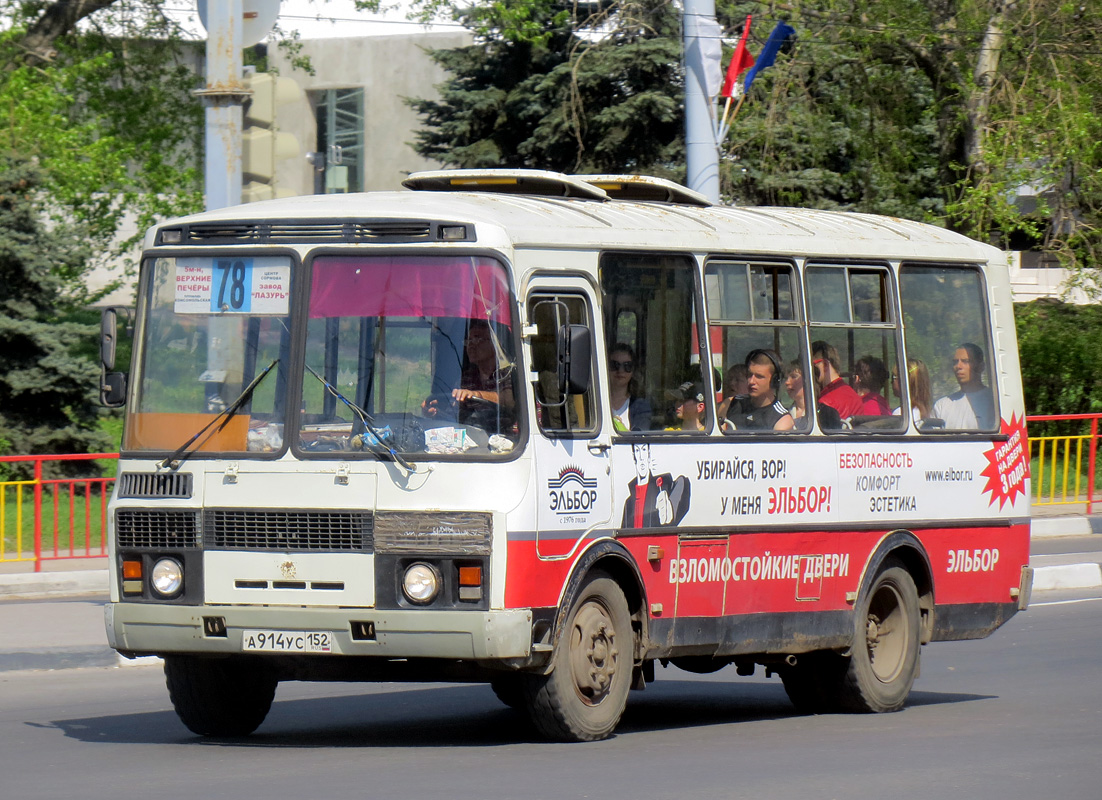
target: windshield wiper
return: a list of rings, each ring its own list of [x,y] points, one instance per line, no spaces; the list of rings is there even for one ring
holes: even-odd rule
[[[230,420],[249,399],[254,391],[260,383],[279,362],[278,358],[271,362],[241,393],[235,400],[172,454],[159,464],[160,468],[168,468],[177,469],[202,443],[192,448],[192,445],[221,419],[223,423],[211,434],[222,431]]]
[[[363,442],[373,450],[377,455],[381,455],[385,452],[410,473],[416,472],[413,465],[396,451],[393,447],[384,443],[382,435],[373,422],[370,415],[363,409],[346,398],[341,392],[307,364],[304,364],[306,370],[321,382],[326,389],[336,398],[342,402],[357,415],[367,430],[374,438],[374,443],[370,442],[366,437],[362,437]],[[372,445],[377,443],[378,449]]]

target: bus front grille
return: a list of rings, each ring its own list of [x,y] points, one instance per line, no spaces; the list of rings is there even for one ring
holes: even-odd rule
[[[145,473],[125,472],[119,476],[119,498],[191,498],[193,477],[191,473]]]
[[[154,548],[158,549],[193,548],[198,546],[199,522],[199,512],[192,510],[172,510],[168,511],[140,510],[118,510],[116,514],[116,537],[118,548]]]
[[[340,551],[373,552],[373,518],[370,512],[358,511],[208,509],[204,513],[204,542],[207,549],[291,551],[327,552]]]

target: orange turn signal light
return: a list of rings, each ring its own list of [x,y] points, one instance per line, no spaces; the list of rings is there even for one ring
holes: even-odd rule
[[[123,561],[122,568],[122,575],[124,579],[136,579],[140,580],[142,577],[142,562],[139,560],[128,561]]]
[[[459,567],[459,586],[481,586],[482,581],[481,572],[481,566],[468,566],[464,567]]]

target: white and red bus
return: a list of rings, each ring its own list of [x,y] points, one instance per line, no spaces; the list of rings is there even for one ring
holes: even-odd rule
[[[110,644],[125,656],[162,655],[173,705],[192,732],[244,736],[263,722],[280,680],[461,680],[490,682],[501,701],[526,710],[543,736],[560,740],[598,740],[613,733],[630,693],[655,679],[655,662],[706,673],[733,664],[740,676],[764,666],[802,710],[894,711],[904,706],[927,642],[986,637],[1029,603],[1029,480],[1023,404],[1005,254],[943,229],[893,218],[795,209],[711,206],[696,193],[657,179],[494,170],[415,173],[404,191],[288,198],[163,222],[145,239],[130,373],[113,372],[114,314],[104,317],[104,401],[127,409],[119,477],[110,508],[111,595],[106,614]]]

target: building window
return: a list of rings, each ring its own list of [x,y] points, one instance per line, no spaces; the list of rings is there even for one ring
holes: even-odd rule
[[[324,156],[323,171],[319,170],[321,177],[316,188],[317,193],[343,193],[363,191],[364,122],[364,89],[360,88],[331,89],[313,93],[316,101],[317,137],[317,152]]]

